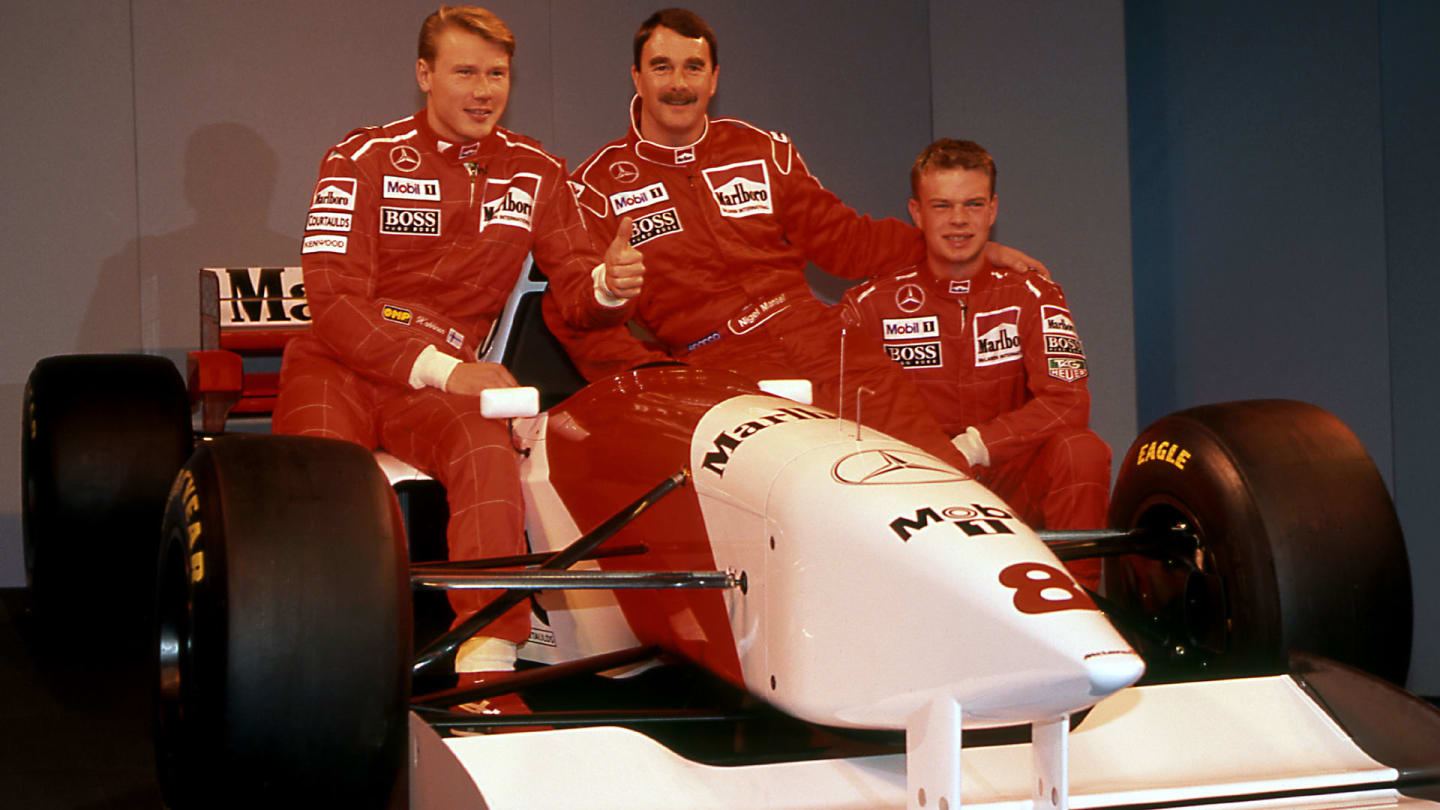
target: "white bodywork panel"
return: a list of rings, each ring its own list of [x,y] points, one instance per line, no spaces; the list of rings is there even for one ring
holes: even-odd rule
[[[1068,738],[1069,805],[1076,808],[1156,802],[1194,802],[1228,796],[1248,798],[1233,806],[1329,808],[1433,806],[1372,785],[1396,779],[1397,773],[1368,757],[1286,676],[1128,688],[1101,702]],[[905,755],[717,768],[689,761],[636,732],[610,727],[503,734],[442,740],[421,723],[413,723],[415,759],[411,782],[413,810],[489,807],[495,810],[572,807],[668,810],[680,806],[697,810],[728,808],[903,808],[907,803]],[[1029,810],[1034,807],[1033,750],[1028,744],[965,749],[962,758],[962,806],[992,810]],[[1323,795],[1253,800],[1256,793],[1319,788],[1332,791]]]
[[[726,593],[747,688],[797,717],[827,725],[902,729],[917,710],[937,700],[959,701],[966,728],[1040,721],[1076,711],[1135,681],[1144,671],[1140,658],[1077,587],[1050,550],[996,495],[940,460],[874,430],[860,430],[820,409],[758,395],[734,397],[713,407],[696,427],[690,465],[717,567],[746,573],[747,591]],[[1022,611],[1017,589],[1003,583],[1028,567],[1062,587],[1034,588],[1033,605]]]

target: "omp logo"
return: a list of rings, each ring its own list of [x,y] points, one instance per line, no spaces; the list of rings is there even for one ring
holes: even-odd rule
[[[616,216],[621,215],[631,210],[668,200],[668,192],[663,184],[658,182],[649,186],[639,189],[623,191],[610,196],[610,201]]]
[[[1013,534],[1013,530],[1004,522],[1015,517],[1006,510],[976,503],[965,506],[953,506],[938,510],[928,506],[917,511],[913,519],[903,516],[893,519],[888,526],[903,541],[907,541],[914,535],[932,524],[951,523],[969,537],[992,535]]]
[[[387,321],[407,326],[411,324],[413,319],[413,314],[411,310],[387,304],[381,306],[381,317]]]
[[[424,209],[392,207],[382,206],[379,230],[381,234],[436,236],[440,234],[441,212],[437,209]]]
[[[937,341],[895,344],[887,343],[883,346],[890,359],[907,368],[920,368],[943,367],[941,344]]]
[[[306,230],[311,231],[318,230],[347,232],[351,230],[352,214],[342,213],[311,212],[307,215]]]
[[[327,177],[320,179],[317,183],[312,202],[311,209],[333,209],[353,211],[355,202],[356,182],[355,178]]]
[[[348,237],[343,236],[314,235],[305,237],[302,243],[302,254],[306,254],[326,252],[346,254],[348,247]]]
[[[1136,466],[1150,462],[1159,461],[1168,463],[1177,468],[1183,470],[1191,455],[1190,451],[1183,449],[1180,445],[1167,441],[1152,441],[1141,445],[1136,455]]]
[[[255,327],[304,323],[311,320],[305,295],[302,270],[297,267],[251,268],[206,268],[220,283],[221,323],[223,327]]]
[[[1042,332],[1046,334],[1060,334],[1074,336],[1078,336],[1068,309],[1054,305],[1041,305]]]
[[[741,218],[756,215],[773,213],[771,190],[766,163],[762,160],[755,160],[702,170],[703,174],[722,215],[729,218]]]
[[[492,225],[504,225],[530,230],[541,177],[532,173],[518,173],[507,179],[487,179],[483,193],[481,207],[482,211],[480,231]]]
[[[439,181],[434,179],[419,179],[385,175],[383,179],[383,194],[384,198],[437,201],[441,199]]]
[[[976,314],[974,319],[975,343],[975,366],[982,367],[1018,360],[1022,355],[1019,325],[1020,307],[1008,307],[1003,309]]]
[[[840,483],[854,485],[889,485],[951,482],[966,480],[966,476],[928,455],[915,450],[897,449],[866,450],[850,454],[838,460],[832,468],[832,478]]]
[[[1047,370],[1049,375],[1058,379],[1068,382],[1073,382],[1089,376],[1085,358],[1057,357],[1047,357]]]
[[[938,315],[916,318],[888,318],[882,319],[882,331],[884,339],[932,337],[939,336]]]
[[[705,454],[701,466],[722,477],[732,453],[745,441],[761,431],[779,424],[805,420],[834,419],[833,415],[822,411],[791,407],[781,409],[753,420],[742,423],[718,434],[713,441],[714,450]]]
[[[635,220],[633,224],[634,228],[629,241],[632,246],[637,246],[656,238],[672,233],[683,231],[676,209],[672,207],[646,215]]]

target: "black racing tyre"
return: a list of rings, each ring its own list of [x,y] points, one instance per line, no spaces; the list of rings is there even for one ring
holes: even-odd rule
[[[103,606],[108,619],[105,633],[86,635],[87,639],[116,640],[133,629],[136,641],[146,637],[160,524],[169,487],[193,447],[187,388],[172,363],[161,357],[141,355],[77,355],[43,358],[32,370],[24,391],[21,450],[23,539],[29,603],[36,616],[54,624],[69,623]]]
[[[1395,510],[1375,465],[1355,435],[1334,416],[1315,406],[1289,400],[1257,400],[1194,407],[1160,419],[1139,435],[1122,462],[1109,513],[1112,527],[1162,529],[1184,523],[1188,531],[1171,542],[1176,552],[1168,561],[1133,555],[1105,559],[1103,588],[1117,625],[1135,642],[1157,680],[1284,673],[1291,650],[1320,654],[1403,685],[1409,666],[1412,625],[1411,585],[1405,544]]]
[[[156,756],[162,792],[171,810],[243,807],[385,807],[405,762],[411,645],[410,591],[402,525],[394,494],[369,452],[348,442],[295,436],[230,435],[202,444],[175,480],[166,509],[157,598]]]

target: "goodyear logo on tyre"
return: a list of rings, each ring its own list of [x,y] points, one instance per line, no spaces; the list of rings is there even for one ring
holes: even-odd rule
[[[187,536],[186,540],[188,555],[190,580],[195,583],[202,581],[205,575],[204,558],[203,550],[196,547],[202,534],[202,524],[198,516],[200,509],[198,494],[191,470],[184,469],[176,483],[183,505]]]
[[[413,313],[408,309],[387,304],[382,305],[381,315],[384,320],[407,326],[411,325],[413,318]]]

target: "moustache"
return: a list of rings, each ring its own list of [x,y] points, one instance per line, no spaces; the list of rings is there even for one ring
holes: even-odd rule
[[[698,97],[694,92],[687,90],[671,90],[665,92],[660,95],[659,100],[661,103],[674,105],[679,104],[690,104],[696,102]]]

